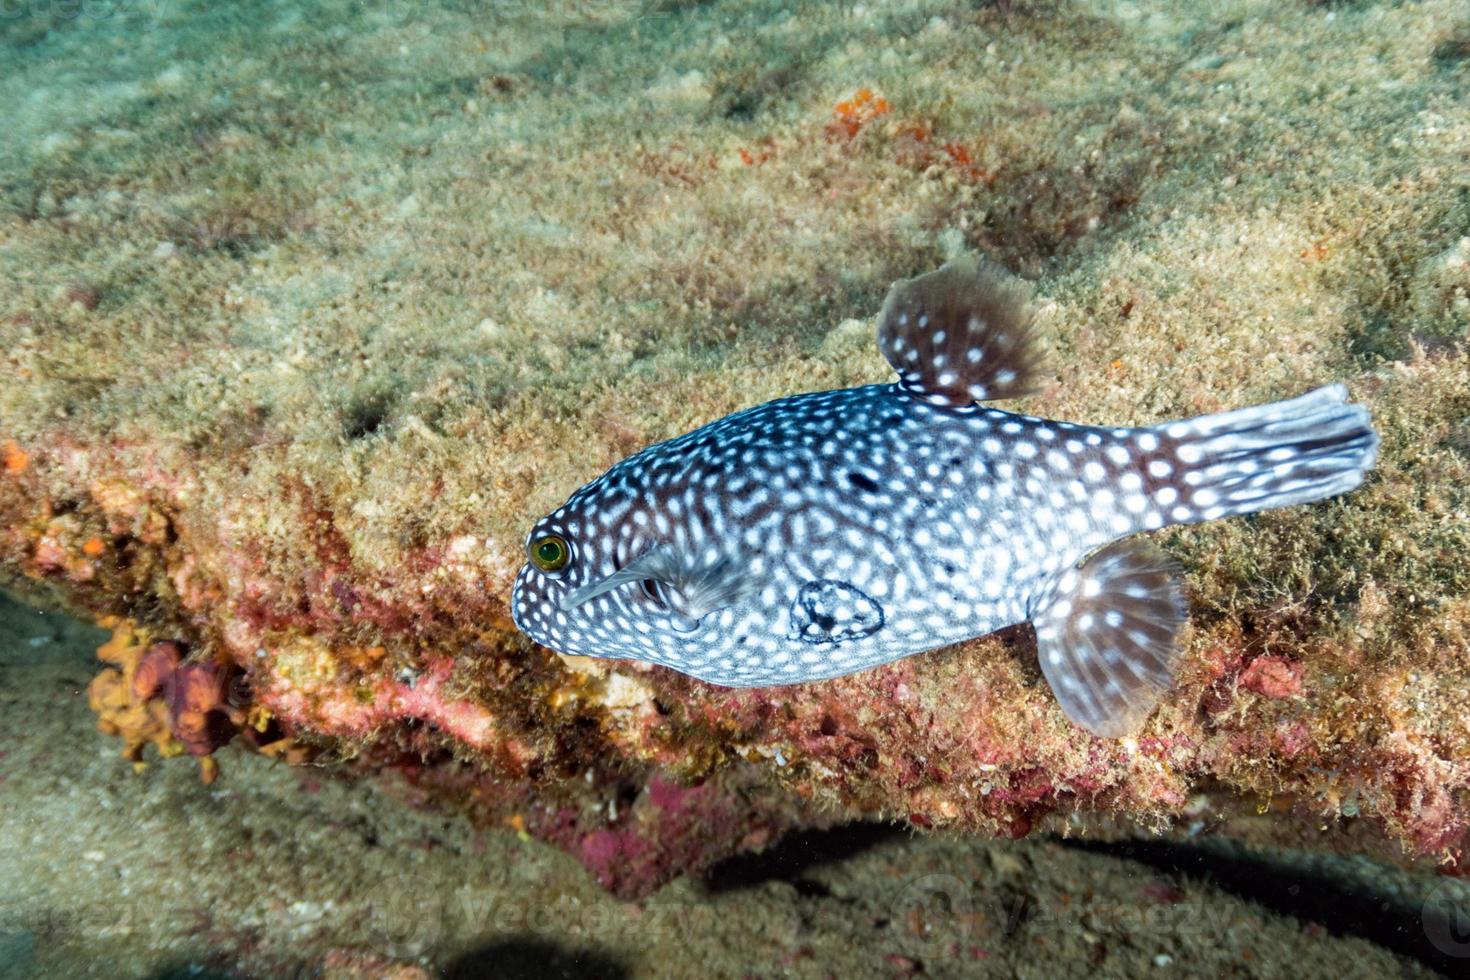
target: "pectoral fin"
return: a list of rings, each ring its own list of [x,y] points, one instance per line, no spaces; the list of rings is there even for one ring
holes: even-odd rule
[[[648,581],[659,583],[678,625],[692,629],[696,622],[715,610],[736,604],[754,592],[758,585],[744,562],[729,555],[691,554],[669,545],[656,545],[632,562],[607,577],[574,590],[563,601],[563,607],[569,609],[626,584]]]

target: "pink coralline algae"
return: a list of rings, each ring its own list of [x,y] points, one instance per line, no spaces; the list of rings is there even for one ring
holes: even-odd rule
[[[774,839],[778,828],[760,820],[752,820],[749,811],[723,795],[718,787],[708,783],[685,788],[657,774],[650,779],[644,792],[633,804],[625,819],[614,828],[594,831],[579,837],[575,852],[602,885],[625,897],[638,897],[660,882],[671,866],[694,872],[709,866],[712,855],[757,849]]]
[[[1241,686],[1265,697],[1275,699],[1294,697],[1302,693],[1302,668],[1300,664],[1279,656],[1261,656],[1251,661],[1239,678]]]

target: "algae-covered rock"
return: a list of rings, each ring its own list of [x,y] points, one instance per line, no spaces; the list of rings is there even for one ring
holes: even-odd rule
[[[624,893],[803,823],[870,815],[997,835],[1096,824],[1148,829],[1261,810],[1323,843],[1457,862],[1470,820],[1470,562],[1470,328],[1464,243],[1470,232],[1470,109],[1452,2],[1405,5],[1231,3],[1163,11],[1117,4],[799,6],[765,3],[366,7],[329,1],[303,12],[247,2],[176,14],[146,5],[9,26],[0,163],[0,551],[11,584],[179,641],[193,663],[232,664],[248,696],[235,713],[279,724],[300,760],[405,773],[408,785],[563,843]],[[1137,739],[1101,741],[1068,724],[1041,680],[1027,634],[1019,630],[818,685],[726,691],[657,668],[560,658],[516,635],[505,607],[529,524],[628,452],[742,407],[792,392],[888,379],[870,323],[891,280],[929,270],[961,248],[985,253],[1037,282],[1050,372],[1024,411],[1086,422],[1134,424],[1258,403],[1340,379],[1372,410],[1385,442],[1378,470],[1345,499],[1159,535],[1188,573],[1192,618],[1178,686]]]

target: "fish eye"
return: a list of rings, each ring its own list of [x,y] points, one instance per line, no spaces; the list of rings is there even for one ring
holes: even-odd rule
[[[529,548],[529,557],[532,563],[543,572],[555,572],[566,566],[570,558],[570,549],[566,539],[556,535],[547,535],[533,541]]]

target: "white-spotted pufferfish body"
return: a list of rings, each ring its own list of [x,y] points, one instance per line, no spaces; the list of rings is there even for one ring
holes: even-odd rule
[[[1375,460],[1377,439],[1363,407],[1347,405],[1340,384],[1266,406],[1141,428],[1094,427],[1012,414],[980,404],[1023,393],[1035,373],[1029,291],[998,268],[966,259],[894,287],[880,317],[879,343],[901,378],[896,383],[793,396],[737,413],[620,461],[533,528],[511,603],[516,624],[532,638],[562,653],[652,661],[726,687],[778,685],[830,678],[1031,620],[1036,629],[1041,667],[1068,716],[1093,732],[1116,737],[1137,727],[1172,681],[1177,633],[1187,613],[1176,571],[1152,547],[1128,537],[1139,532],[1316,500],[1355,488]]]

